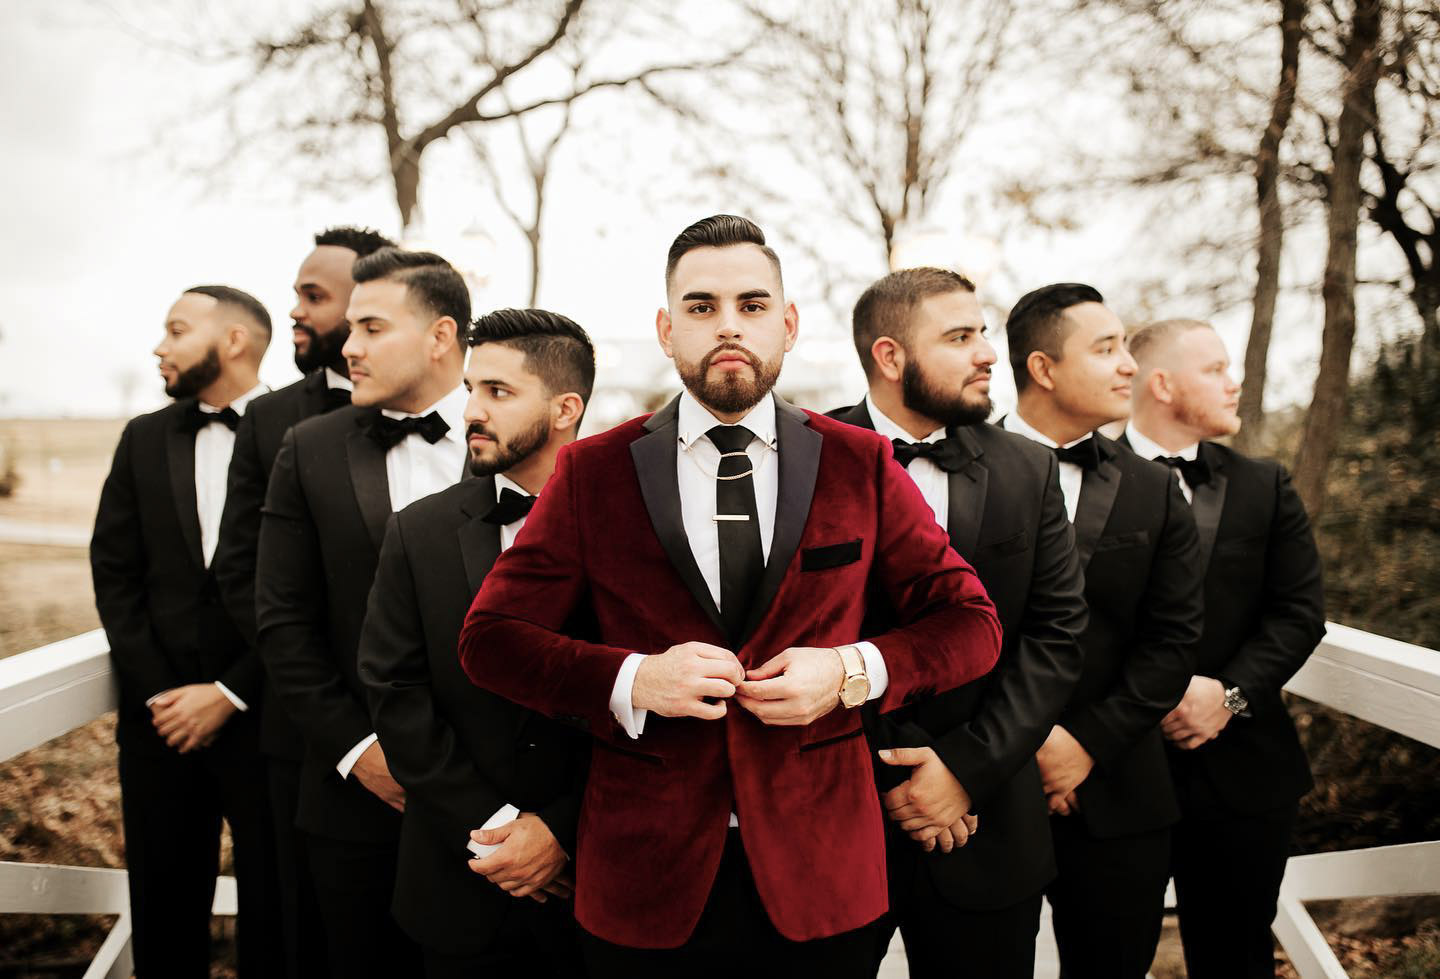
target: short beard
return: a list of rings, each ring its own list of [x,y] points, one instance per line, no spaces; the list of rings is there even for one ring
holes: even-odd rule
[[[179,399],[194,397],[217,380],[221,376],[222,368],[218,345],[211,348],[200,362],[178,373],[174,381],[166,385],[165,393],[172,398]]]
[[[308,347],[303,354],[297,349],[294,355],[295,364],[302,374],[308,374],[317,369],[329,367],[339,370],[345,365],[345,359],[342,354],[342,350],[349,336],[350,330],[348,324],[342,324],[323,334],[319,333],[312,327],[297,322],[292,324],[294,329],[304,333],[311,339]]]
[[[924,374],[918,361],[912,357],[907,357],[901,376],[903,404],[910,410],[939,423],[944,427],[962,427],[982,423],[988,418],[993,409],[993,403],[988,395],[984,395],[979,402],[967,402],[964,398],[963,390],[954,394],[949,394],[938,389]]]
[[[737,343],[722,343],[707,354],[697,365],[687,364],[676,358],[677,370],[685,387],[700,402],[712,411],[724,414],[741,414],[747,412],[771,392],[780,374],[783,362],[783,352],[768,363],[762,363],[756,355]],[[727,373],[721,380],[708,382],[708,372],[715,358],[723,353],[738,353],[746,358],[755,376],[752,381],[743,380],[735,373]]]
[[[484,478],[508,471],[526,460],[545,445],[549,437],[550,423],[547,410],[530,428],[523,431],[508,441],[503,442],[492,432],[477,424],[470,425],[467,429],[467,439],[472,434],[481,434],[494,440],[498,451],[495,457],[487,460],[477,459],[472,452],[469,465],[472,476]]]

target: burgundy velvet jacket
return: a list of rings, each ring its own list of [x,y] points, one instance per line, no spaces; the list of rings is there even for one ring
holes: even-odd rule
[[[693,933],[715,878],[732,810],[738,814],[743,845],[761,898],[776,929],[792,940],[820,939],[865,925],[887,910],[883,824],[859,710],[837,708],[807,727],[767,726],[733,703],[722,721],[649,715],[641,738],[629,739],[608,710],[621,662],[632,652],[659,653],[676,644],[696,640],[732,649],[683,531],[677,476],[677,401],[665,408],[568,447],[516,542],[494,565],[468,615],[458,644],[462,666],[473,682],[541,713],[584,720],[596,739],[576,852],[576,918],[591,933],[612,943],[641,948],[676,948]],[[771,551],[737,655],[746,668],[755,668],[790,646],[832,647],[870,638],[885,658],[890,682],[878,706],[883,712],[971,681],[989,671],[999,655],[1000,630],[995,610],[970,566],[957,555],[883,437],[791,406],[776,398],[780,489]],[[901,625],[881,636],[861,636],[867,593],[885,597]],[[561,631],[578,616],[598,624],[594,642],[570,638]]]

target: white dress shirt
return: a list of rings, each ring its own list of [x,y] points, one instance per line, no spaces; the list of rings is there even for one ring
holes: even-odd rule
[[[465,432],[464,411],[468,395],[462,384],[421,412],[409,413],[383,409],[381,414],[396,419],[424,416],[436,410],[449,427],[445,435],[432,445],[417,433],[412,433],[387,451],[385,461],[391,508],[397,512],[419,499],[445,489],[459,481],[466,465],[469,453]],[[372,733],[358,743],[341,759],[336,768],[342,778],[347,778],[359,758],[379,737]],[[339,375],[327,369],[327,384],[338,386]]]
[[[341,374],[332,368],[327,367],[325,370],[325,376],[327,388],[332,389],[341,389],[353,392],[353,383],[351,379]]]
[[[500,529],[500,546],[502,554],[512,546],[516,537],[525,524],[528,517],[522,517],[510,523],[502,525]],[[522,495],[528,496],[532,495],[517,483],[503,474],[498,474],[494,477],[497,498],[507,488]]]
[[[1058,475],[1069,519],[1074,522],[1083,480],[1083,470],[1077,463],[1059,462],[1058,467]],[[1062,446],[1058,446],[1054,440],[1044,435],[1020,418],[1018,409],[1007,414],[1003,420],[1003,428],[1010,432],[1021,435],[1049,448],[1069,448],[1093,437],[1093,433],[1085,435]]]
[[[1193,462],[1198,456],[1198,441],[1176,452],[1170,452],[1138,431],[1132,421],[1126,425],[1125,434],[1132,449],[1144,459],[1153,460],[1165,457],[1176,457]],[[1193,490],[1186,481],[1181,470],[1175,468],[1174,472],[1179,479],[1180,487],[1187,503],[1193,502]]]
[[[722,423],[686,391],[679,397],[677,471],[683,525],[692,553],[717,608],[721,601],[719,535],[714,516],[720,451],[707,437],[708,430]],[[750,457],[763,554],[768,563],[773,535],[778,495],[778,448],[774,397],[765,397],[739,423],[755,435],[745,450]],[[612,691],[609,709],[632,740],[641,736],[648,711],[633,708],[633,680],[645,654],[633,653],[623,662]],[[879,650],[870,642],[855,643],[862,656],[871,688],[868,700],[881,697],[888,686],[888,671]]]
[[[905,469],[931,508],[937,524],[943,529],[948,529],[949,474],[932,460],[924,457],[915,457]],[[866,394],[865,403],[877,433],[892,441],[898,439],[910,443],[935,443],[946,437],[944,426],[938,428],[922,439],[917,440],[882,412]]]

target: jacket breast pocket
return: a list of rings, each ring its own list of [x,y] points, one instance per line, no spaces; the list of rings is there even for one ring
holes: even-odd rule
[[[1103,537],[1097,542],[1095,553],[1147,546],[1149,542],[1148,530],[1139,530],[1132,532]]]
[[[826,570],[856,562],[861,556],[863,539],[857,539],[837,544],[807,548],[802,551],[802,571],[806,572]]]
[[[1268,535],[1263,534],[1217,541],[1214,548],[1215,554],[1222,557],[1252,558],[1261,556],[1265,553],[1268,543]]]
[[[1027,531],[1023,530],[1007,538],[977,545],[975,551],[977,555],[983,555],[995,557],[1003,557],[1021,553],[1029,549],[1030,544]]]

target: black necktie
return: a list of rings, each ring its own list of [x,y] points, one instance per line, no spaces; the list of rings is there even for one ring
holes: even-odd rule
[[[952,437],[946,437],[933,442],[908,442],[902,439],[893,439],[892,443],[896,460],[906,469],[915,458],[927,458],[945,472],[952,473],[960,471],[968,460],[968,455],[958,440]]]
[[[1211,477],[1210,466],[1197,455],[1197,459],[1189,460],[1174,456],[1164,457],[1157,457],[1154,461],[1167,465],[1174,470],[1178,470],[1185,482],[1192,490],[1209,482]]]
[[[745,449],[754,437],[752,432],[743,426],[715,426],[706,435],[721,453],[717,474],[715,510],[719,548],[721,616],[732,642],[739,643],[748,615],[750,601],[764,569],[764,561],[754,485],[752,464]]]
[[[449,426],[439,414],[433,411],[424,417],[408,417],[400,419],[391,418],[378,411],[366,422],[366,434],[384,449],[388,450],[397,445],[412,433],[421,435],[428,443],[433,444],[439,441],[449,430]]]
[[[351,391],[341,387],[327,387],[322,414],[351,404]]]
[[[1099,464],[1099,455],[1096,440],[1091,436],[1082,441],[1069,447],[1053,447],[1058,462],[1074,464],[1080,466],[1082,470],[1095,470]]]
[[[191,403],[187,409],[182,419],[182,429],[190,433],[197,433],[211,423],[220,423],[233,432],[239,423],[240,415],[231,407],[227,407],[219,411],[203,411],[198,401]]]
[[[537,497],[520,493],[507,487],[502,490],[496,504],[482,517],[483,521],[495,525],[504,526],[528,516],[536,501]]]

